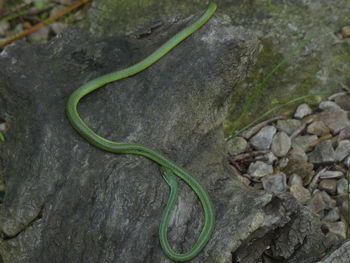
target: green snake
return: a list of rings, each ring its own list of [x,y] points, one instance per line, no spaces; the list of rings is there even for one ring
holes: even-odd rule
[[[66,107],[66,113],[71,124],[77,132],[91,144],[96,147],[106,151],[121,154],[131,154],[143,156],[155,162],[160,165],[163,177],[169,186],[170,190],[169,198],[161,219],[159,231],[159,238],[161,246],[165,254],[171,259],[175,261],[187,261],[192,259],[198,255],[206,245],[212,234],[215,222],[214,208],[211,200],[207,192],[198,180],[187,171],[165,156],[149,147],[138,143],[116,142],[110,141],[98,135],[81,119],[77,109],[79,101],[86,95],[108,83],[132,76],[144,70],[153,64],[186,38],[206,23],[214,13],[216,9],[216,4],[211,3],[206,11],[197,21],[185,28],[175,35],[162,45],[150,55],[136,64],[124,69],[109,73],[92,80],[81,86],[72,93],[69,98]],[[201,232],[197,240],[193,246],[188,252],[180,254],[173,251],[168,241],[167,228],[171,213],[177,200],[178,188],[177,176],[183,180],[197,195],[204,211],[204,224]]]

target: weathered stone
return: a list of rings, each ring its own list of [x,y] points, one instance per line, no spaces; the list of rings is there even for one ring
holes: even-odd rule
[[[267,158],[267,159],[266,163],[271,164],[272,164],[277,160],[279,159],[271,152],[264,154],[264,157]]]
[[[10,27],[10,23],[7,21],[2,21],[0,24],[0,36],[5,36]]]
[[[337,111],[341,110],[341,109],[335,102],[331,101],[323,101],[319,104],[319,108],[326,111]]]
[[[348,187],[348,182],[346,178],[343,178],[339,180],[338,179],[336,187],[337,191],[337,193],[338,195],[347,194],[349,190]]]
[[[310,148],[309,145],[312,142],[318,139],[319,138],[315,135],[301,135],[292,139],[292,147],[295,148],[299,148],[305,152]]]
[[[278,120],[277,123],[277,128],[279,131],[283,131],[289,135],[290,135],[298,128],[302,125],[302,122],[300,120],[292,119],[287,119],[285,120]]]
[[[273,126],[265,126],[254,136],[252,137],[250,141],[251,143],[256,149],[261,150],[266,150],[270,149],[271,144],[273,137],[274,136],[276,132],[276,128]]]
[[[316,213],[318,213],[326,209],[327,207],[327,206],[325,202],[321,193],[322,192],[317,192],[319,193],[314,194],[310,200],[309,201],[307,205],[310,209]]]
[[[314,122],[310,124],[307,128],[307,132],[310,134],[313,134],[318,136],[322,136],[326,135],[330,133],[330,129],[321,121],[314,121]]]
[[[326,111],[319,114],[319,119],[324,122],[326,126],[330,128],[333,134],[336,134],[346,127],[350,126],[350,122],[348,118],[347,112],[342,110],[335,110],[333,111]]]
[[[348,140],[343,140],[338,142],[338,145],[335,151],[335,160],[339,162],[340,162],[348,156],[350,155],[350,141]]]
[[[312,163],[303,161],[295,160],[290,160],[288,164],[282,171],[289,176],[293,175],[291,174],[296,174],[302,178],[304,178],[310,174],[313,174],[313,167],[314,167]]]
[[[303,161],[307,161],[308,158],[306,154],[302,149],[298,147],[295,147],[291,149],[288,155],[289,159]]]
[[[28,39],[34,42],[41,41],[45,41],[47,40],[49,35],[50,29],[49,27],[43,27],[37,31],[33,33],[28,36]]]
[[[227,149],[229,154],[232,155],[236,155],[241,153],[245,151],[247,147],[247,142],[243,137],[237,136],[228,141],[226,144]]]
[[[345,158],[343,163],[349,168],[350,168],[350,156],[349,156]]]
[[[282,192],[286,190],[287,188],[286,180],[286,176],[285,174],[280,172],[275,174],[265,176],[261,179],[263,187],[267,192],[276,193]]]
[[[317,213],[322,216],[324,215],[325,210],[328,210],[334,208],[336,205],[336,201],[329,196],[326,191],[319,191],[315,193],[314,193],[309,201],[308,200],[307,206],[316,213]]]
[[[324,179],[326,180],[321,180],[318,186],[320,188],[318,189],[324,190],[330,194],[335,194],[337,189],[337,182],[336,180],[328,179]]]
[[[348,94],[343,94],[345,95],[337,96],[335,99],[335,103],[340,106],[340,108],[346,111],[350,111],[350,95]]]
[[[345,140],[350,140],[350,126],[348,126],[341,130],[338,136],[338,141]]]
[[[293,175],[289,176],[288,183],[289,186],[297,185],[301,186],[303,185],[303,181],[301,177],[300,176],[296,174],[291,174]]]
[[[330,140],[326,140],[318,144],[312,152],[308,154],[308,160],[313,163],[318,164],[328,163],[336,161],[335,160],[335,153],[332,145],[332,141]]]
[[[310,191],[302,186],[303,185],[293,185],[290,187],[290,191],[293,196],[302,204],[303,204],[307,203],[308,199],[309,201],[311,197]]]
[[[320,193],[325,203],[326,207],[326,209],[331,209],[335,207],[337,203],[326,191],[321,191]]]
[[[67,28],[68,24],[60,22],[54,22],[56,23],[52,23],[50,26],[50,27],[55,34],[60,34],[63,30]]]
[[[272,166],[263,162],[259,161],[252,163],[249,166],[248,170],[248,174],[253,177],[260,178],[273,172],[273,170]]]
[[[324,217],[323,216],[322,221],[329,222],[335,222],[340,219],[339,208],[337,207],[334,208],[328,211]]]
[[[339,221],[341,222],[330,222],[324,223],[329,232],[336,234],[339,238],[344,239],[346,238],[346,226],[343,222]]]
[[[108,153],[93,147],[74,131],[64,113],[68,95],[89,80],[115,70],[124,68],[144,58],[179,29],[168,24],[166,31],[148,40],[111,37],[96,40],[77,28],[70,29],[47,44],[29,45],[22,41],[6,47],[0,56],[0,114],[9,124],[5,142],[0,145],[1,174],[6,180],[6,193],[4,202],[0,207],[0,223],[1,237],[0,252],[5,262],[73,262],[169,262],[162,251],[158,241],[159,222],[169,195],[168,186],[161,176],[158,165],[140,156]],[[193,262],[223,262],[248,234],[268,227],[272,232],[274,228],[269,222],[273,217],[276,223],[286,220],[277,210],[263,211],[272,199],[271,195],[249,189],[231,175],[227,168],[222,125],[227,109],[225,101],[250,67],[258,49],[258,39],[246,30],[225,24],[216,17],[150,68],[132,77],[105,86],[79,103],[79,111],[90,127],[102,136],[114,141],[143,143],[159,151],[191,172],[209,192],[214,204],[216,215],[215,232],[203,252]],[[179,197],[169,225],[169,240],[175,251],[188,251],[197,239],[203,222],[201,206],[195,194],[179,180]]]
[[[346,26],[342,27],[342,28],[340,32],[343,38],[349,38],[350,36],[350,26]]]
[[[294,115],[295,118],[301,119],[308,115],[310,115],[312,112],[312,110],[308,104],[304,103],[298,106]]]
[[[291,146],[291,140],[288,135],[284,132],[277,132],[272,141],[271,148],[272,151],[277,157],[281,157],[285,156],[288,152]]]
[[[335,250],[330,252],[330,255],[328,255],[321,260],[316,262],[317,263],[348,263],[350,258],[350,241],[347,242],[343,244]]]

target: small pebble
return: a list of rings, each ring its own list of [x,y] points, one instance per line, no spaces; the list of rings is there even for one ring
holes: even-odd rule
[[[263,187],[267,192],[276,193],[282,192],[286,190],[287,188],[286,180],[286,176],[284,173],[280,172],[275,174],[264,176],[262,179],[262,183]]]
[[[319,138],[315,135],[300,135],[292,139],[292,147],[295,148],[299,148],[305,152],[309,149],[310,149],[309,144],[314,141],[318,139]]]
[[[342,28],[340,32],[342,36],[342,37],[346,38],[350,37],[350,26],[346,26],[342,27]]]
[[[265,126],[254,136],[252,137],[250,141],[253,146],[258,150],[266,150],[270,149],[270,147],[273,137],[274,136],[276,132],[276,128],[272,126]]]
[[[302,125],[302,122],[300,120],[292,119],[287,119],[285,120],[278,120],[277,123],[277,128],[279,131],[283,131],[289,135],[290,135],[298,128]]]
[[[330,140],[325,140],[318,144],[310,154],[308,154],[308,160],[313,163],[318,164],[323,164],[333,162],[335,161],[335,153],[332,145],[332,141]]]
[[[326,180],[321,180],[318,187],[320,188],[318,189],[324,190],[330,194],[334,195],[336,193],[337,189],[337,182],[336,180],[328,179],[324,179]]]
[[[323,101],[319,104],[319,108],[322,110],[332,111],[336,111],[341,109],[335,102],[331,101]]]
[[[271,149],[274,155],[278,157],[282,157],[286,155],[288,152],[291,146],[291,140],[289,136],[284,132],[282,131],[283,132],[278,132],[273,138],[271,146]]]
[[[345,111],[340,109],[340,110],[331,111],[327,111],[323,112],[318,115],[319,119],[324,122],[326,126],[330,128],[330,129],[333,134],[337,134],[343,129],[349,126],[350,126],[350,122],[348,118],[348,113]]]
[[[329,231],[330,232],[336,234],[339,238],[344,239],[346,238],[346,226],[343,222],[339,221],[341,222],[330,222],[324,223],[324,224]]]
[[[28,39],[34,42],[40,41],[44,41],[48,39],[50,29],[48,28],[50,27],[43,27],[37,31],[33,33],[28,36]]]
[[[338,195],[347,194],[348,192],[348,182],[346,178],[343,178],[339,180],[338,179],[336,187],[337,189],[337,193]]]
[[[311,174],[312,174],[313,176],[314,172],[313,170],[314,166],[312,163],[303,161],[295,160],[290,160],[288,163],[288,164],[282,171],[289,176],[293,175],[291,174],[296,174],[302,178],[304,178]]]
[[[260,178],[273,172],[273,168],[272,166],[260,161],[258,161],[253,163],[252,163],[249,165],[248,172],[249,175],[256,178]]]
[[[327,208],[325,201],[323,199],[322,194],[323,193],[319,192],[315,194],[314,194],[309,201],[307,205],[310,209],[316,213],[318,213],[322,211]]]
[[[338,145],[335,151],[335,160],[340,162],[341,161],[346,158],[346,157],[350,155],[350,141],[348,140],[341,140],[343,141],[339,141]]]
[[[263,157],[267,159],[266,163],[271,164],[271,165],[277,160],[279,159],[271,152],[268,153],[264,154]]]
[[[338,141],[345,140],[350,140],[350,126],[348,126],[341,130],[338,136]]]
[[[335,103],[339,106],[340,106],[341,109],[348,111],[350,111],[350,95],[348,94],[343,94],[345,95],[337,96],[335,99]]]
[[[307,133],[312,134],[319,136],[323,136],[328,134],[330,133],[330,129],[321,121],[314,121],[314,122],[310,124],[307,128]]]
[[[244,152],[247,148],[248,143],[247,142],[243,137],[238,136],[233,138],[226,143],[227,150],[228,152],[231,156],[239,154]]]
[[[0,22],[0,36],[6,36],[7,31],[10,29],[10,23],[7,21],[2,21],[4,22]]]
[[[336,207],[327,212],[323,219],[322,220],[326,222],[335,222],[340,219],[340,214],[339,209],[340,208]]]
[[[290,186],[294,186],[296,185],[303,186],[303,182],[302,178],[298,175],[297,174],[293,174],[289,177],[288,184]]]
[[[308,159],[306,154],[302,149],[298,147],[294,147],[289,153],[288,157],[290,158],[288,159],[294,160],[307,161]]]
[[[305,103],[302,104],[298,106],[294,115],[295,118],[300,119],[304,118],[306,116],[311,114],[312,113],[312,109]]]
[[[308,203],[306,202],[309,201],[311,197],[311,195],[308,189],[305,188],[301,185],[293,185],[290,187],[290,191],[293,196],[302,204]]]
[[[324,201],[326,205],[326,209],[330,209],[335,207],[337,203],[334,199],[330,197],[328,193],[324,191],[322,191],[320,192]]]

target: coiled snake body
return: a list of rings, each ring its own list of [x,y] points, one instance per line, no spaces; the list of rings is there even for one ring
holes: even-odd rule
[[[79,101],[86,95],[108,83],[132,76],[142,71],[150,66],[157,61],[177,45],[207,22],[216,10],[216,5],[212,3],[204,14],[195,22],[182,30],[170,39],[150,55],[133,66],[104,75],[90,81],[75,90],[69,97],[66,107],[66,113],[71,124],[81,136],[94,146],[106,151],[121,154],[131,154],[140,155],[152,160],[161,166],[162,175],[170,188],[170,195],[160,223],[159,236],[161,246],[165,254],[171,259],[177,261],[187,261],[197,256],[207,243],[213,232],[215,219],[213,205],[207,192],[197,179],[184,169],[160,153],[145,145],[134,143],[116,142],[110,141],[98,135],[91,129],[86,124],[80,117],[77,108]],[[168,241],[167,234],[167,227],[169,222],[170,216],[176,202],[177,197],[178,185],[176,176],[181,178],[197,195],[201,203],[204,213],[205,218],[202,230],[197,240],[193,246],[188,252],[181,254],[173,251]]]

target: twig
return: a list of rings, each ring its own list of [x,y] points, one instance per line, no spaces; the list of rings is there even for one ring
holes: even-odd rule
[[[313,178],[308,187],[308,188],[310,191],[312,193],[314,189],[317,185],[321,175],[326,171],[327,171],[327,168],[324,168],[316,174]]]
[[[257,155],[265,154],[271,152],[268,150],[257,150],[259,151],[254,151],[250,152],[237,155],[229,158],[229,160],[234,162],[236,161],[240,161],[247,158],[250,158]]]
[[[299,127],[290,135],[290,139],[292,139],[297,136],[302,132],[303,132],[307,125],[314,121],[317,118],[313,116],[314,117],[312,117],[307,120]]]
[[[311,142],[310,144],[309,142],[309,147],[314,147],[324,141],[333,137],[331,134],[326,134],[328,135],[325,135],[316,140]]]
[[[248,130],[242,133],[242,136],[247,139],[251,138],[254,135],[258,132],[265,126],[268,124],[277,120],[284,119],[284,117],[282,116],[276,116],[264,121],[259,123],[252,127]]]
[[[328,100],[332,100],[339,96],[341,96],[347,94],[347,92],[339,92],[337,93],[336,93],[328,97]]]
[[[41,22],[28,29],[17,34],[11,38],[2,42],[0,42],[0,48],[1,48],[11,43],[28,35],[40,29],[46,25],[51,23],[68,13],[84,4],[85,4],[91,1],[92,0],[79,0],[68,6],[64,8],[58,12],[54,14],[47,19]]]

